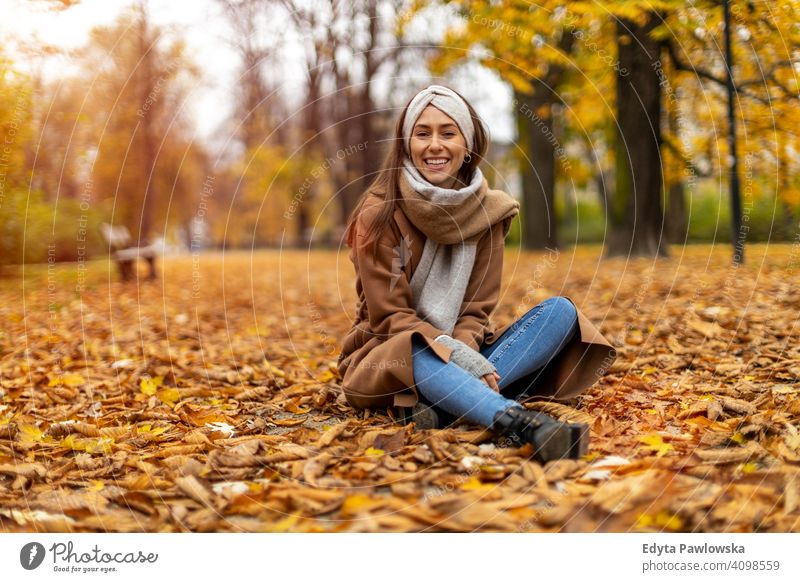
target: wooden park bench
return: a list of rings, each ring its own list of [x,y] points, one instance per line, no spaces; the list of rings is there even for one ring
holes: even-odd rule
[[[142,258],[148,263],[150,280],[156,279],[155,258],[159,254],[155,244],[139,247],[131,246],[131,236],[129,230],[123,225],[113,226],[104,222],[100,228],[102,234],[112,252],[111,257],[118,265],[122,281],[128,281],[132,279],[135,271],[135,261]]]

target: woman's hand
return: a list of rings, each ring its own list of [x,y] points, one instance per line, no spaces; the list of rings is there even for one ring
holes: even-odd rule
[[[479,378],[490,387],[494,391],[499,393],[499,389],[498,382],[500,380],[500,376],[497,372],[493,372],[485,375]]]

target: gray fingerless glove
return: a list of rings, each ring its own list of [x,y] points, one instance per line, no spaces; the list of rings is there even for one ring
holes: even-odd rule
[[[477,378],[496,371],[496,368],[480,353],[461,341],[446,335],[441,335],[434,339],[452,349],[450,361],[454,363]]]

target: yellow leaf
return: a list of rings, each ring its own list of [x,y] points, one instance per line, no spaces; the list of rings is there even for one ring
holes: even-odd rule
[[[112,452],[112,448],[111,446],[114,442],[113,438],[104,437],[96,439],[90,439],[85,442],[85,451],[92,454],[97,454],[101,453],[108,454]]]
[[[23,424],[18,426],[20,433],[20,440],[23,442],[41,442],[43,439],[43,432],[36,427],[32,425]]]
[[[67,374],[60,375],[50,380],[48,384],[49,387],[57,386],[62,384],[70,387],[74,387],[79,386],[85,383],[85,380],[80,374],[73,373]]]
[[[741,465],[741,471],[746,474],[749,474],[754,472],[758,470],[758,467],[756,463],[752,462],[748,462]]]
[[[166,427],[159,427],[152,429],[150,424],[147,424],[137,427],[137,433],[146,433],[156,435],[162,434],[167,430]]]
[[[656,451],[659,457],[664,455],[671,450],[674,450],[673,445],[664,442],[661,436],[656,434],[652,434],[639,437],[639,441],[647,445],[648,445],[649,450]]]
[[[286,532],[292,527],[296,524],[299,519],[299,515],[295,514],[292,514],[275,523],[273,526],[268,528],[268,531],[273,532]]]
[[[317,379],[318,382],[322,382],[323,383],[328,382],[334,379],[336,376],[332,371],[328,370],[321,374]]]
[[[104,489],[105,483],[101,480],[92,480],[90,482],[91,484],[88,488],[88,490],[93,491],[100,491]]]
[[[285,373],[281,370],[275,366],[270,363],[269,361],[265,360],[265,366],[269,372],[279,377],[285,377]]]
[[[679,516],[672,514],[665,510],[660,510],[657,514],[653,515],[649,514],[640,514],[637,519],[636,527],[645,528],[651,528],[668,529],[674,531],[680,530],[683,526],[682,521]]]
[[[741,433],[737,432],[729,438],[729,439],[738,444],[743,444],[747,441],[746,440],[745,436]]]
[[[373,456],[377,457],[382,456],[385,452],[384,450],[371,447],[369,447],[365,452],[366,457],[367,456]]]
[[[159,399],[166,404],[174,404],[180,400],[180,393],[177,389],[173,388],[165,388],[158,391],[157,395]]]
[[[475,476],[472,476],[465,482],[460,486],[460,489],[468,491],[478,490],[493,489],[494,487],[493,485],[485,484],[480,481],[480,479]]]
[[[71,374],[67,374],[62,377],[62,381],[66,386],[71,387],[75,387],[83,385],[85,383],[85,379],[79,374],[73,373]]]
[[[645,409],[645,412],[649,414],[657,414],[660,412],[656,409],[652,408],[648,409]]]
[[[646,368],[645,368],[643,372],[642,371],[642,376],[644,376],[653,374],[659,370],[656,367],[650,366]]]
[[[355,514],[359,512],[359,510],[372,507],[376,504],[375,500],[364,494],[355,494],[347,497],[343,503],[340,510],[341,514],[346,516]]]
[[[600,456],[602,454],[598,451],[592,451],[582,456],[581,459],[585,461],[590,461],[594,460]]]
[[[65,448],[76,451],[85,450],[85,443],[77,440],[73,434],[70,434],[61,441],[60,445]]]
[[[158,387],[162,385],[163,380],[163,376],[158,376],[153,378],[145,377],[141,378],[140,383],[140,391],[146,395],[151,396],[155,394]]]

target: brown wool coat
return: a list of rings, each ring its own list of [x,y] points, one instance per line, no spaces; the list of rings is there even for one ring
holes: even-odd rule
[[[356,270],[357,314],[352,327],[344,338],[338,364],[343,390],[349,403],[356,408],[384,408],[392,406],[413,406],[418,400],[412,369],[412,337],[416,334],[445,362],[449,361],[451,349],[434,340],[442,331],[418,317],[412,305],[409,282],[420,259],[426,238],[398,207],[389,225],[378,242],[376,258],[373,262],[371,246],[356,252],[357,244],[351,250],[349,256]],[[489,318],[499,299],[503,261],[504,240],[512,219],[494,225],[479,241],[474,265],[458,321],[451,335],[477,350],[483,343],[493,344],[514,322],[499,328]],[[531,393],[563,400],[573,397],[597,381],[616,359],[616,350],[578,309],[579,332],[538,375]],[[380,208],[383,199],[371,193],[357,221],[355,238],[363,244],[366,228]]]

